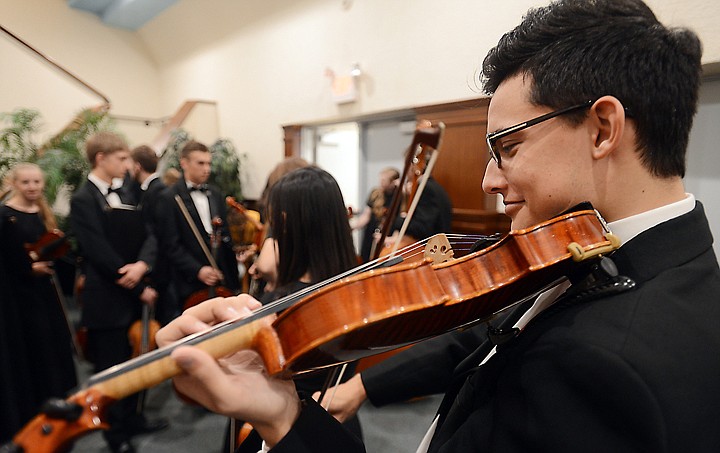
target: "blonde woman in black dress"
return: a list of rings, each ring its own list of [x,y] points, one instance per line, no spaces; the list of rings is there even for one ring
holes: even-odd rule
[[[50,397],[62,397],[77,384],[75,366],[72,354],[71,339],[64,313],[52,283],[53,263],[49,261],[35,261],[30,258],[26,246],[35,243],[48,232],[57,228],[56,220],[44,199],[44,174],[36,164],[21,163],[12,168],[8,178],[11,191],[4,204],[0,206],[0,270],[2,274],[2,294],[0,305],[0,358],[3,364],[0,381],[0,440],[5,441],[40,410],[41,405]]]

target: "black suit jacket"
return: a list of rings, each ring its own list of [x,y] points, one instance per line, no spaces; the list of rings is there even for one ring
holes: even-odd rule
[[[434,178],[430,177],[427,182],[423,192],[420,197],[414,213],[409,223],[405,234],[418,240],[427,238],[435,234],[442,233],[449,233],[450,231],[452,216],[452,205],[449,196],[445,190]],[[400,230],[405,219],[399,216],[395,220],[393,226],[393,230]]]
[[[124,289],[115,282],[119,278],[118,269],[127,264],[142,260],[152,267],[157,253],[157,243],[154,235],[148,230],[136,231],[132,240],[139,244],[138,251],[132,256],[128,257],[111,238],[113,230],[117,228],[109,214],[110,208],[101,192],[92,182],[87,182],[74,193],[71,202],[70,220],[72,231],[77,239],[80,255],[83,259],[83,271],[87,277],[82,295],[83,306],[82,313],[82,325],[92,329],[104,329],[130,326],[133,321],[139,318],[141,303],[139,297],[146,285],[143,281],[131,290]],[[119,193],[123,202],[132,203],[133,200],[124,193]],[[139,211],[135,213],[139,217]]]
[[[712,246],[712,237],[702,207],[699,203],[692,212],[649,229],[621,247],[613,256],[620,273],[636,281],[635,289],[600,299],[588,297],[554,307],[533,320],[517,338],[501,346],[488,363],[472,371],[457,395],[448,395],[453,403],[434,436],[430,452],[475,452],[580,451],[617,452],[632,451],[665,452],[685,451],[706,452],[720,451],[720,433],[716,427],[720,416],[720,363],[717,352],[720,348],[720,270]],[[329,452],[333,449],[308,448],[303,442],[289,443],[294,439],[321,436],[327,414],[317,411],[303,411],[291,434],[272,451],[277,452]],[[358,451],[351,436],[342,441],[335,432],[334,451]]]
[[[199,215],[184,181],[182,177],[178,182],[163,192],[157,207],[161,246],[166,253],[173,269],[173,280],[180,300],[184,300],[194,292],[206,288],[197,278],[198,270],[210,263],[187,222],[175,199],[176,195],[180,197],[202,237],[207,249],[211,250],[210,237],[206,234]],[[217,187],[211,186],[208,193],[211,217],[219,217],[222,221],[221,234],[222,238],[216,261],[224,276],[223,285],[232,291],[239,291],[240,285],[237,264],[227,224],[227,218],[224,197]]]
[[[361,372],[363,385],[369,401],[374,405],[379,407],[389,404],[401,402],[418,397],[445,393],[452,382],[455,368],[471,355],[484,357],[495,347],[488,337],[488,326],[505,329],[511,328],[534,302],[532,299],[499,314],[496,318],[465,329],[453,331],[419,343]]]
[[[163,202],[162,195],[163,191],[167,189],[165,185],[159,178],[155,178],[149,184],[145,191],[141,190],[138,207],[141,211],[144,220],[160,244],[160,234],[159,227],[161,224],[160,213],[158,207],[159,203]],[[151,281],[154,286],[158,288],[165,288],[169,283],[171,274],[169,261],[163,249],[159,245],[155,264],[150,275]]]

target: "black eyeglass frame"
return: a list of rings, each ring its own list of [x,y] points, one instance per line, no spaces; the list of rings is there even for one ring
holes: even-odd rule
[[[495,148],[497,140],[511,134],[564,114],[583,109],[590,108],[597,100],[591,100],[583,103],[550,112],[529,120],[507,128],[491,133],[486,134],[486,140],[490,156],[496,163],[498,168],[501,168],[501,156],[499,150]]]

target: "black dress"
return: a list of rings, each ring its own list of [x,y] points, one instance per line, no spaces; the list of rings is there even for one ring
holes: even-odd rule
[[[64,314],[49,276],[34,276],[31,272],[31,262],[23,245],[36,242],[46,231],[40,216],[35,213],[27,213],[5,206],[0,206],[0,272],[2,276],[0,287],[2,296],[0,306],[1,323],[0,342],[0,359],[3,366],[0,372],[0,400],[2,408],[0,412],[0,431],[3,441],[8,438],[38,412],[42,403],[51,397],[65,397],[69,390],[77,385],[75,366],[72,355],[71,340]]]

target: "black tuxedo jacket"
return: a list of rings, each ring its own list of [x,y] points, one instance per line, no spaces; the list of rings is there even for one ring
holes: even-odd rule
[[[589,452],[668,452],[683,451],[706,452],[720,451],[720,431],[716,430],[720,414],[720,363],[717,352],[720,348],[720,270],[712,246],[712,237],[702,207],[699,203],[693,211],[649,229],[622,246],[613,256],[620,273],[636,281],[634,290],[599,298],[589,296],[553,307],[530,322],[517,338],[499,347],[497,352],[484,366],[464,371],[466,378],[458,393],[446,395],[451,400],[430,446],[430,452],[525,452],[530,451]],[[317,410],[305,410],[291,432],[272,452],[362,451],[351,436],[341,437],[327,414]],[[330,427],[332,447],[315,448],[311,439],[322,436],[325,426]]]
[[[160,213],[158,209],[159,203],[163,202],[162,195],[163,191],[167,189],[165,185],[159,178],[155,178],[149,184],[145,191],[141,190],[138,207],[141,211],[144,220],[157,239],[158,245],[158,251],[155,265],[152,270],[150,277],[152,284],[158,288],[165,288],[169,283],[171,274],[169,261],[164,251],[160,246],[160,236],[159,225],[161,225]]]
[[[113,237],[113,231],[118,231],[110,213],[110,208],[100,190],[92,183],[88,181],[73,194],[71,202],[70,224],[79,247],[79,253],[83,260],[82,266],[86,279],[82,297],[83,304],[82,315],[82,325],[92,329],[105,329],[129,326],[134,320],[139,319],[141,304],[139,297],[146,286],[143,281],[131,290],[124,289],[115,282],[120,276],[117,271],[124,265],[141,260],[153,267],[157,252],[157,242],[155,236],[146,228],[134,231],[131,238],[128,230],[128,242],[134,241],[139,247],[132,247],[134,256],[129,256]],[[131,204],[134,200],[122,191],[119,195],[124,203]],[[139,212],[129,212],[129,215],[141,216]],[[140,220],[138,225],[143,226]]]
[[[178,205],[174,196],[179,196],[201,236],[208,250],[212,250],[209,236],[205,231],[200,217],[188,190],[183,177],[178,182],[163,192],[157,209],[159,234],[162,248],[166,252],[173,269],[173,278],[180,301],[184,300],[194,292],[206,288],[197,278],[197,273],[202,267],[210,264]],[[211,217],[219,217],[222,221],[221,233],[222,237],[216,261],[224,276],[223,286],[235,292],[239,290],[240,286],[237,264],[228,227],[224,197],[217,187],[210,186],[208,195]]]

